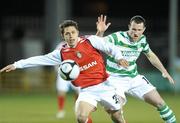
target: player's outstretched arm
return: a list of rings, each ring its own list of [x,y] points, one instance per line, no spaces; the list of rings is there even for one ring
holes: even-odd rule
[[[151,50],[150,52],[146,54],[146,55],[148,59],[151,63],[151,64],[157,68],[162,74],[163,77],[168,79],[171,84],[174,84],[175,82],[168,72],[167,71],[159,59],[155,54],[155,52],[154,54]]]
[[[97,21],[96,24],[97,31],[96,35],[99,36],[103,37],[104,33],[108,28],[111,24],[112,23],[107,23],[106,25],[107,16],[103,15],[99,16]]]
[[[8,72],[15,70],[16,69],[14,65],[13,64],[9,64],[11,65],[8,65],[0,70],[0,72],[5,72],[3,71]]]

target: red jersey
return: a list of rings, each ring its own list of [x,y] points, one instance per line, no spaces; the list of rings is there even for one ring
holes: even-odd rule
[[[72,82],[73,85],[82,87],[82,88],[94,85],[101,83],[106,80],[109,75],[106,72],[104,61],[102,56],[100,52],[92,46],[88,39],[84,39],[80,40],[75,48],[71,48],[67,47],[67,44],[62,47],[60,51],[62,60],[71,59],[77,62],[80,67],[80,74],[78,78]]]

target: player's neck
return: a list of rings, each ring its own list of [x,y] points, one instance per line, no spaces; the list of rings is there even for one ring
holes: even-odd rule
[[[127,30],[127,35],[129,40],[131,43],[135,43],[136,41],[135,42],[129,34]]]

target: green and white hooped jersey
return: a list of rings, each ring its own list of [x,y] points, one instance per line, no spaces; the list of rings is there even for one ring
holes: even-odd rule
[[[106,63],[107,61],[107,67],[106,65],[107,72],[116,76],[130,77],[134,77],[138,74],[136,61],[140,55],[141,52],[146,53],[148,53],[150,50],[149,45],[146,41],[146,38],[143,34],[141,37],[139,41],[135,42],[130,41],[130,39],[127,33],[127,32],[120,31],[109,35],[105,37],[105,40],[110,42],[114,44],[119,47],[120,47],[123,58],[127,60],[129,62],[129,66],[128,68],[124,68],[118,65],[117,64],[117,63],[113,57],[109,55],[107,58]]]

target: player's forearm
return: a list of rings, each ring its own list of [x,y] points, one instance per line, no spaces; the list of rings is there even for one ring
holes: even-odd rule
[[[60,56],[58,51],[55,51],[46,55],[37,56],[31,57],[27,59],[23,59],[18,61],[13,64],[15,67],[16,68],[26,68],[30,67],[43,66],[50,66],[59,65],[61,62],[60,57],[58,56]]]
[[[152,65],[156,67],[161,73],[166,73],[167,72],[161,61],[159,59],[153,52],[149,58],[148,58]]]

